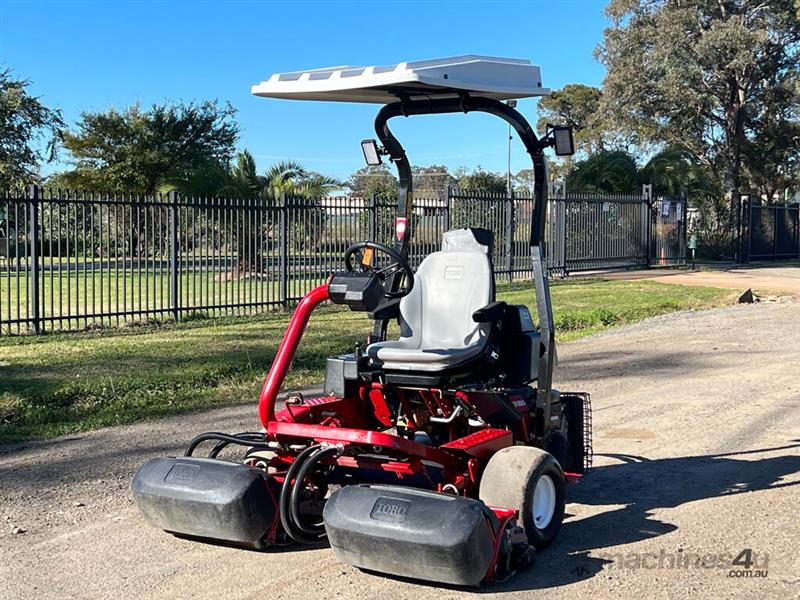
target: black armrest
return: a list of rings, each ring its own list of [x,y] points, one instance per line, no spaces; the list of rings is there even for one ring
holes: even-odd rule
[[[399,317],[400,298],[393,299],[384,299],[375,309],[375,310],[369,313],[370,318],[374,320],[385,320]]]
[[[473,312],[472,319],[477,323],[483,323],[501,321],[504,315],[507,305],[506,301],[495,301]]]

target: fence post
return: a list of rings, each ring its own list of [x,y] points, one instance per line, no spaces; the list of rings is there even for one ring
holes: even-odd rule
[[[445,225],[444,232],[451,230],[451,225],[452,187],[448,185],[447,188],[447,194],[445,208]]]
[[[368,207],[368,239],[371,241],[377,241],[376,237],[378,228],[377,225],[378,216],[377,199],[376,195],[374,193],[370,195]]]
[[[551,274],[556,272],[561,276],[566,276],[566,187],[564,179],[550,184],[547,202],[547,209],[546,220],[547,226],[545,240],[545,257],[548,270]]]
[[[31,246],[30,255],[32,264],[31,271],[32,329],[35,334],[41,333],[40,308],[40,289],[39,285],[40,267],[39,263],[40,257],[39,247],[40,239],[38,211],[40,195],[40,190],[38,186],[34,184],[29,186],[29,237]]]
[[[285,193],[281,193],[279,200],[280,218],[280,254],[279,259],[280,293],[280,298],[281,304],[285,307],[288,302],[288,208]]]
[[[169,216],[170,254],[170,286],[171,310],[174,321],[178,322],[180,318],[180,312],[181,304],[179,294],[179,282],[181,265],[179,247],[179,217],[178,194],[174,190],[169,192],[168,196]]]
[[[507,258],[508,278],[510,284],[513,280],[513,263],[515,222],[514,199],[514,192],[512,188],[506,203],[506,220],[507,226],[505,252]]]
[[[797,214],[794,223],[794,239],[795,243],[797,252],[797,258],[800,258],[800,205],[795,205],[795,211]]]
[[[752,222],[753,217],[752,212],[752,204],[750,195],[749,194],[743,197],[740,196],[740,202],[743,202],[742,198],[746,198],[744,206],[747,206],[747,219],[746,223],[747,229],[747,247],[746,256],[744,253],[741,261],[749,263],[752,251]]]
[[[773,205],[773,260],[777,260],[777,248],[778,226],[778,209],[777,205]]]
[[[687,239],[688,221],[688,189],[681,185],[679,192],[679,198],[680,220],[678,221],[679,243],[678,260],[682,259],[684,267],[687,262],[687,256],[688,252],[686,243]]]
[[[653,235],[656,225],[653,218],[653,209],[652,188],[652,184],[644,184],[642,188],[643,216],[644,221],[643,226],[644,230],[646,263],[647,269],[652,266],[652,257],[654,253],[653,242]],[[659,218],[660,213],[656,212],[656,219]]]
[[[745,206],[743,200],[744,196],[737,192],[736,209],[736,245],[734,251],[734,262],[737,264],[742,264],[745,262],[744,255],[744,236],[745,227],[749,228],[750,223],[745,224],[744,219],[744,214]]]

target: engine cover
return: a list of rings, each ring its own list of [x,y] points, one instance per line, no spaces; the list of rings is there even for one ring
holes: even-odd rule
[[[330,544],[339,560],[357,567],[388,574],[456,585],[477,585],[486,575],[494,556],[494,530],[498,525],[497,516],[480,501],[408,487],[377,485],[353,485],[342,488],[331,495],[324,508],[323,516]]]

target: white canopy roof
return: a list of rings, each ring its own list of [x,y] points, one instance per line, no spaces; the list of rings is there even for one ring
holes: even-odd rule
[[[396,100],[398,95],[433,97],[453,96],[459,90],[473,92],[477,95],[502,100],[547,95],[551,91],[542,87],[540,67],[531,64],[529,60],[467,55],[455,57],[400,63],[396,65],[359,67],[343,66],[278,74],[252,87],[252,93],[257,96],[289,99],[376,103],[385,104]]]

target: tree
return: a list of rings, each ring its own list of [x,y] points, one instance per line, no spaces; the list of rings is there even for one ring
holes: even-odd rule
[[[800,21],[791,0],[760,2],[745,0],[682,0],[612,0],[605,11],[613,20],[597,53],[609,71],[604,83],[602,107],[607,112],[616,128],[634,132],[639,140],[665,144],[688,152],[710,171],[719,170],[721,191],[730,205],[742,186],[742,159],[747,140],[765,141],[768,135],[785,135],[786,129],[771,132],[761,127],[754,118],[778,97],[769,98],[768,89],[796,86],[800,61]]]
[[[516,194],[524,196],[532,197],[534,192],[535,182],[534,170],[531,168],[525,168],[517,172],[512,179],[513,187]]]
[[[55,157],[61,130],[63,123],[60,111],[48,108],[36,97],[31,96],[26,89],[30,84],[29,80],[14,79],[11,69],[0,69],[0,188],[20,186],[35,182],[39,179],[38,172],[41,163],[52,161]]]
[[[327,211],[320,205],[319,199],[344,186],[344,183],[334,178],[306,170],[301,163],[293,161],[282,161],[271,166],[262,178],[262,188],[264,196],[276,201],[284,194],[289,207],[296,205],[301,207],[299,213],[289,210],[288,245],[295,250],[308,250],[318,242],[327,222]],[[299,214],[302,218],[292,218]]]
[[[350,191],[353,195],[368,198],[374,194],[378,196],[390,199],[396,199],[398,192],[398,180],[386,164],[382,164],[375,166],[367,166],[358,170],[351,175],[348,184]]]
[[[463,168],[456,171],[456,175],[458,182],[458,188],[462,193],[471,194],[505,194],[507,191],[507,182],[505,177],[499,174],[487,171],[478,166],[472,173],[469,173]]]
[[[560,90],[555,91],[548,96],[541,98],[538,105],[539,118],[537,122],[537,129],[540,135],[545,135],[547,124],[560,125],[567,125],[573,128],[575,146],[577,152],[582,152],[589,156],[606,149],[607,128],[600,110],[601,97],[602,91],[598,88],[580,84],[569,84]]]
[[[289,244],[292,249],[299,250],[305,249],[316,242],[325,226],[327,214],[318,199],[345,185],[338,179],[307,170],[300,162],[286,160],[274,164],[262,175],[258,175],[255,157],[245,149],[237,153],[231,164],[221,166],[208,165],[177,178],[170,178],[159,190],[163,192],[174,190],[186,196],[219,196],[223,202],[260,199],[275,206],[283,195],[289,205]],[[236,214],[239,220],[234,230],[239,234],[233,242],[238,253],[234,273],[239,276],[262,272],[262,256],[274,234],[271,228],[275,220],[263,219],[263,229],[258,219],[248,218],[246,212],[239,210]],[[301,206],[300,213],[291,210],[291,206]],[[303,215],[302,219],[294,218],[297,213]]]
[[[770,87],[765,87],[759,110],[748,112],[745,128],[754,134],[747,136],[743,145],[743,159],[745,176],[753,191],[769,200],[776,196],[783,201],[784,191],[797,191],[800,178],[800,82],[795,81],[793,86],[788,82]]]
[[[629,153],[622,151],[605,151],[594,154],[585,160],[574,164],[573,168],[567,176],[566,185],[568,191],[603,193],[621,193],[628,194],[636,192],[639,185],[638,171],[635,159]]]
[[[446,166],[442,165],[433,165],[425,167],[412,166],[412,173],[414,185],[414,189],[419,192],[426,192],[438,196],[442,196],[446,194],[448,188],[457,184],[456,178],[450,174]]]
[[[494,250],[496,257],[504,246],[506,233],[505,228],[498,225],[506,222],[508,204],[497,199],[507,197],[507,181],[503,175],[487,171],[478,166],[471,174],[462,168],[458,169],[455,174],[458,180],[458,191],[464,196],[454,199],[451,204],[450,213],[452,227],[482,227],[494,231]]]
[[[343,182],[335,178],[326,176],[319,173],[306,170],[304,166],[298,162],[289,160],[279,162],[271,166],[264,175],[260,178],[261,192],[263,196],[277,200],[283,194],[298,196],[307,199],[317,199],[345,186]]]
[[[610,193],[639,194],[644,184],[652,184],[654,193],[677,196],[685,192],[694,200],[699,202],[702,197],[716,194],[718,189],[708,178],[704,169],[694,161],[691,155],[684,150],[673,148],[667,148],[651,157],[643,166],[639,167],[633,155],[623,151],[607,151],[596,154],[584,161],[577,162],[567,177],[567,191]]]
[[[232,165],[228,170],[222,185],[219,191],[219,195],[234,198],[253,198],[262,194],[265,183],[262,178],[258,176],[255,159],[249,150],[245,149],[237,153]]]
[[[239,127],[234,120],[235,110],[230,104],[220,105],[215,100],[200,103],[155,104],[145,112],[138,103],[120,112],[114,108],[101,112],[83,112],[74,130],[64,133],[64,146],[70,153],[75,170],[63,175],[64,182],[77,188],[148,194],[156,192],[161,184],[190,178],[211,166],[215,169],[231,160],[239,133]]]

